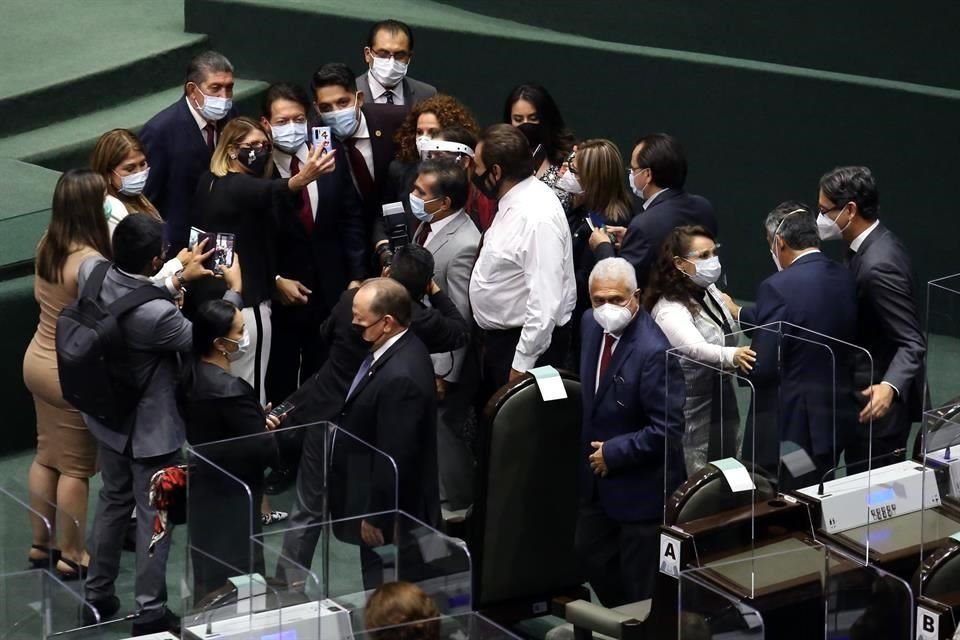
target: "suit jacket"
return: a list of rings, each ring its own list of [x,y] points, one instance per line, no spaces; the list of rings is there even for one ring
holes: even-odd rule
[[[404,101],[403,108],[409,111],[417,102],[436,95],[437,91],[435,87],[426,83],[409,77],[405,77],[402,82]],[[356,78],[357,89],[363,92],[365,101],[372,104],[373,98],[368,78],[369,71]]]
[[[712,204],[701,196],[690,194],[680,189],[669,189],[660,193],[646,210],[633,217],[628,227],[618,255],[633,264],[637,273],[638,286],[642,288],[647,284],[650,270],[659,255],[665,240],[672,230],[679,226],[690,225],[702,225],[717,236],[719,232],[718,220]],[[597,260],[615,256],[613,244],[605,243],[598,246],[595,252]]]
[[[145,124],[139,135],[151,170],[143,192],[156,207],[166,222],[167,237],[171,244],[171,256],[186,245],[189,235],[190,222],[199,176],[209,169],[211,154],[184,96],[173,104],[157,114]],[[219,133],[230,119],[236,117],[237,111],[233,107],[226,117],[214,124]]]
[[[130,352],[129,356],[132,367],[131,376],[144,391],[132,417],[132,428],[123,433],[108,428],[86,414],[84,419],[91,433],[100,445],[122,454],[131,452],[133,458],[148,458],[168,454],[180,448],[185,440],[185,428],[177,408],[175,388],[179,369],[178,354],[189,352],[192,345],[192,323],[182,315],[172,299],[168,300],[159,299],[148,302],[130,311],[119,322]],[[99,296],[103,303],[109,304],[131,291],[142,286],[155,286],[147,280],[138,279],[112,268],[108,271]],[[93,268],[104,258],[94,257],[82,262],[78,282],[81,291]],[[229,289],[223,297],[238,306],[242,305],[241,297]]]
[[[675,359],[666,362],[665,351],[671,347],[667,338],[646,311],[641,308],[623,333],[606,371],[595,388],[598,362],[603,342],[603,332],[589,309],[582,317],[581,385],[583,396],[583,414],[581,480],[584,499],[596,495],[602,508],[609,517],[622,522],[652,521],[662,519],[665,490],[667,495],[684,481],[686,474],[681,442],[684,431],[683,405],[686,396],[683,375]],[[593,475],[587,458],[594,450],[590,445],[590,441],[602,441],[604,459],[609,471],[607,477]],[[665,450],[669,468],[664,470]]]
[[[755,307],[742,309],[740,316],[740,324],[760,326],[776,322],[790,323],[805,330],[782,325],[782,337],[777,329],[753,331],[752,349],[757,352],[757,362],[749,377],[757,389],[756,418],[765,422],[756,432],[763,441],[756,453],[757,462],[772,466],[779,458],[779,442],[790,441],[817,455],[837,455],[844,435],[859,427],[853,385],[853,372],[857,350],[842,343],[856,343],[857,312],[855,283],[848,270],[823,254],[815,252],[800,257],[787,268],[765,279],[758,288]],[[778,433],[771,425],[779,427],[779,439],[763,437]],[[827,335],[836,340],[820,338],[816,333]]]
[[[366,505],[351,510],[348,515],[393,510],[395,494],[397,508],[435,527],[440,518],[436,439],[436,393],[432,366],[426,346],[409,330],[377,359],[344,403],[338,422],[340,427],[391,457],[396,465],[396,476],[392,467],[384,462],[379,454],[372,455],[369,473],[344,475],[346,462],[351,452],[357,453],[356,444],[341,436],[335,439],[332,459],[333,475],[340,480],[331,486],[332,493],[349,490],[348,484],[370,482]],[[332,504],[337,505],[337,498],[332,497]]]
[[[914,279],[910,257],[899,238],[881,223],[866,237],[856,253],[850,258],[849,266],[856,282],[858,314],[857,330],[858,342],[873,355],[873,383],[887,381],[896,387],[901,395],[895,401],[905,406],[904,419],[900,424],[874,423],[874,436],[891,435],[909,427],[910,421],[921,420],[924,403],[923,383],[926,342],[919,322],[914,291]],[[862,359],[858,366],[858,385],[866,386],[870,380],[870,363]]]
[[[478,252],[480,233],[467,215],[461,210],[436,236],[428,238],[428,248],[434,258],[434,280],[443,291],[447,292],[462,317],[470,319],[469,284],[473,268]],[[452,352],[432,355],[436,375],[444,376],[448,382],[458,382],[467,351],[464,347]]]
[[[356,289],[345,291],[327,319],[320,328],[321,338],[326,349],[326,358],[320,370],[291,395],[290,401],[296,405],[295,420],[292,424],[335,419],[342,408],[347,391],[370,346],[352,330],[352,306]],[[442,291],[430,298],[431,308],[416,302],[410,328],[419,338],[430,352],[446,352],[465,346],[469,339],[469,326],[448,296]]]
[[[309,233],[300,220],[301,198],[279,198],[277,204],[277,273],[284,277],[298,280],[314,292],[313,297],[327,313],[334,307],[350,280],[363,280],[367,272],[366,258],[368,247],[361,202],[352,183],[346,150],[338,140],[331,142],[337,154],[335,171],[315,180],[317,195],[316,203],[311,203],[314,211],[313,230]],[[282,177],[275,166],[274,177]]]

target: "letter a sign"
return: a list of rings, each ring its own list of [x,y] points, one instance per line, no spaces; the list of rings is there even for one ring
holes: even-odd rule
[[[916,619],[916,636],[917,640],[940,640],[939,627],[939,614],[936,613],[922,607],[918,607]]]
[[[677,540],[665,534],[661,534],[660,548],[659,571],[663,574],[678,578],[680,571],[680,542]]]

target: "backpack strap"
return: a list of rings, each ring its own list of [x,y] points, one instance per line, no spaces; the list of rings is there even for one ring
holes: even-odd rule
[[[93,300],[97,300],[107,273],[111,265],[110,261],[106,260],[102,260],[96,264],[85,282],[81,297]]]
[[[152,284],[143,283],[143,285],[124,295],[116,300],[108,306],[108,312],[116,318],[119,318],[133,309],[155,299],[161,299],[172,300],[166,290]]]

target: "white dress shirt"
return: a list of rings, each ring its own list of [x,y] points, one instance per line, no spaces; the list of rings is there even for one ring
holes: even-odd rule
[[[878,218],[866,229],[850,242],[850,248],[852,251],[857,252],[862,244],[870,233],[876,229],[880,222]]]
[[[720,292],[715,285],[709,285],[703,303],[709,305],[713,315],[699,309],[695,316],[685,303],[661,297],[653,307],[650,314],[667,338],[673,348],[689,358],[698,362],[719,367],[733,367],[737,346],[726,346],[726,332],[721,324],[717,323],[713,316],[725,319],[729,325],[729,332],[734,333],[739,331],[739,323],[733,319],[729,312],[720,301]]]
[[[279,173],[282,178],[287,179],[291,178],[291,164],[292,156],[285,152],[274,146],[272,156]],[[306,188],[307,189],[314,220],[316,220],[316,216],[318,203],[318,189],[315,181],[309,183]],[[301,168],[306,163],[309,156],[309,150],[305,143],[298,148],[295,154],[299,161]]]
[[[393,104],[403,106],[404,102],[402,89],[403,81],[391,88],[384,87],[368,70],[367,75],[368,82],[372,94],[370,97],[372,101],[377,104],[389,104],[387,97],[388,92],[393,94]]]
[[[205,145],[207,144],[207,138],[205,128],[210,123],[214,128],[214,148],[219,140],[219,133],[216,127],[216,123],[212,123],[207,121],[194,106],[191,102],[189,96],[185,96],[186,103],[199,128],[202,139]]]
[[[553,328],[569,323],[576,301],[576,290],[569,225],[559,201],[552,190],[532,175],[514,186],[500,199],[496,216],[483,238],[482,247],[472,274],[469,292],[474,318],[481,329],[492,330],[523,328],[511,368],[523,372],[535,366],[536,361],[549,347]]]
[[[651,196],[643,202],[642,206],[644,210],[648,209],[657,197],[670,189],[666,188],[662,189]]]
[[[597,357],[597,372],[595,382],[595,393],[598,388],[601,375],[601,370],[600,370],[604,349],[604,344],[608,335],[612,336],[614,340],[611,346],[611,356],[615,351],[619,343],[621,336],[604,332],[601,338],[601,344],[599,353]]]
[[[446,227],[452,221],[461,215],[465,215],[462,209],[438,221],[430,222],[430,231],[424,240],[423,245],[424,248],[429,248],[430,241],[436,238],[442,229]]]
[[[408,329],[401,330],[401,332],[390,338],[380,347],[373,352],[373,362],[375,363],[380,357],[384,355],[389,348],[394,344],[406,333]]]

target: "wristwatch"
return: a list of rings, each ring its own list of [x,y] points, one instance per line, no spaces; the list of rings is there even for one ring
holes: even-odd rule
[[[179,270],[173,275],[176,279],[181,290],[185,290],[186,281],[183,276],[183,270]]]

